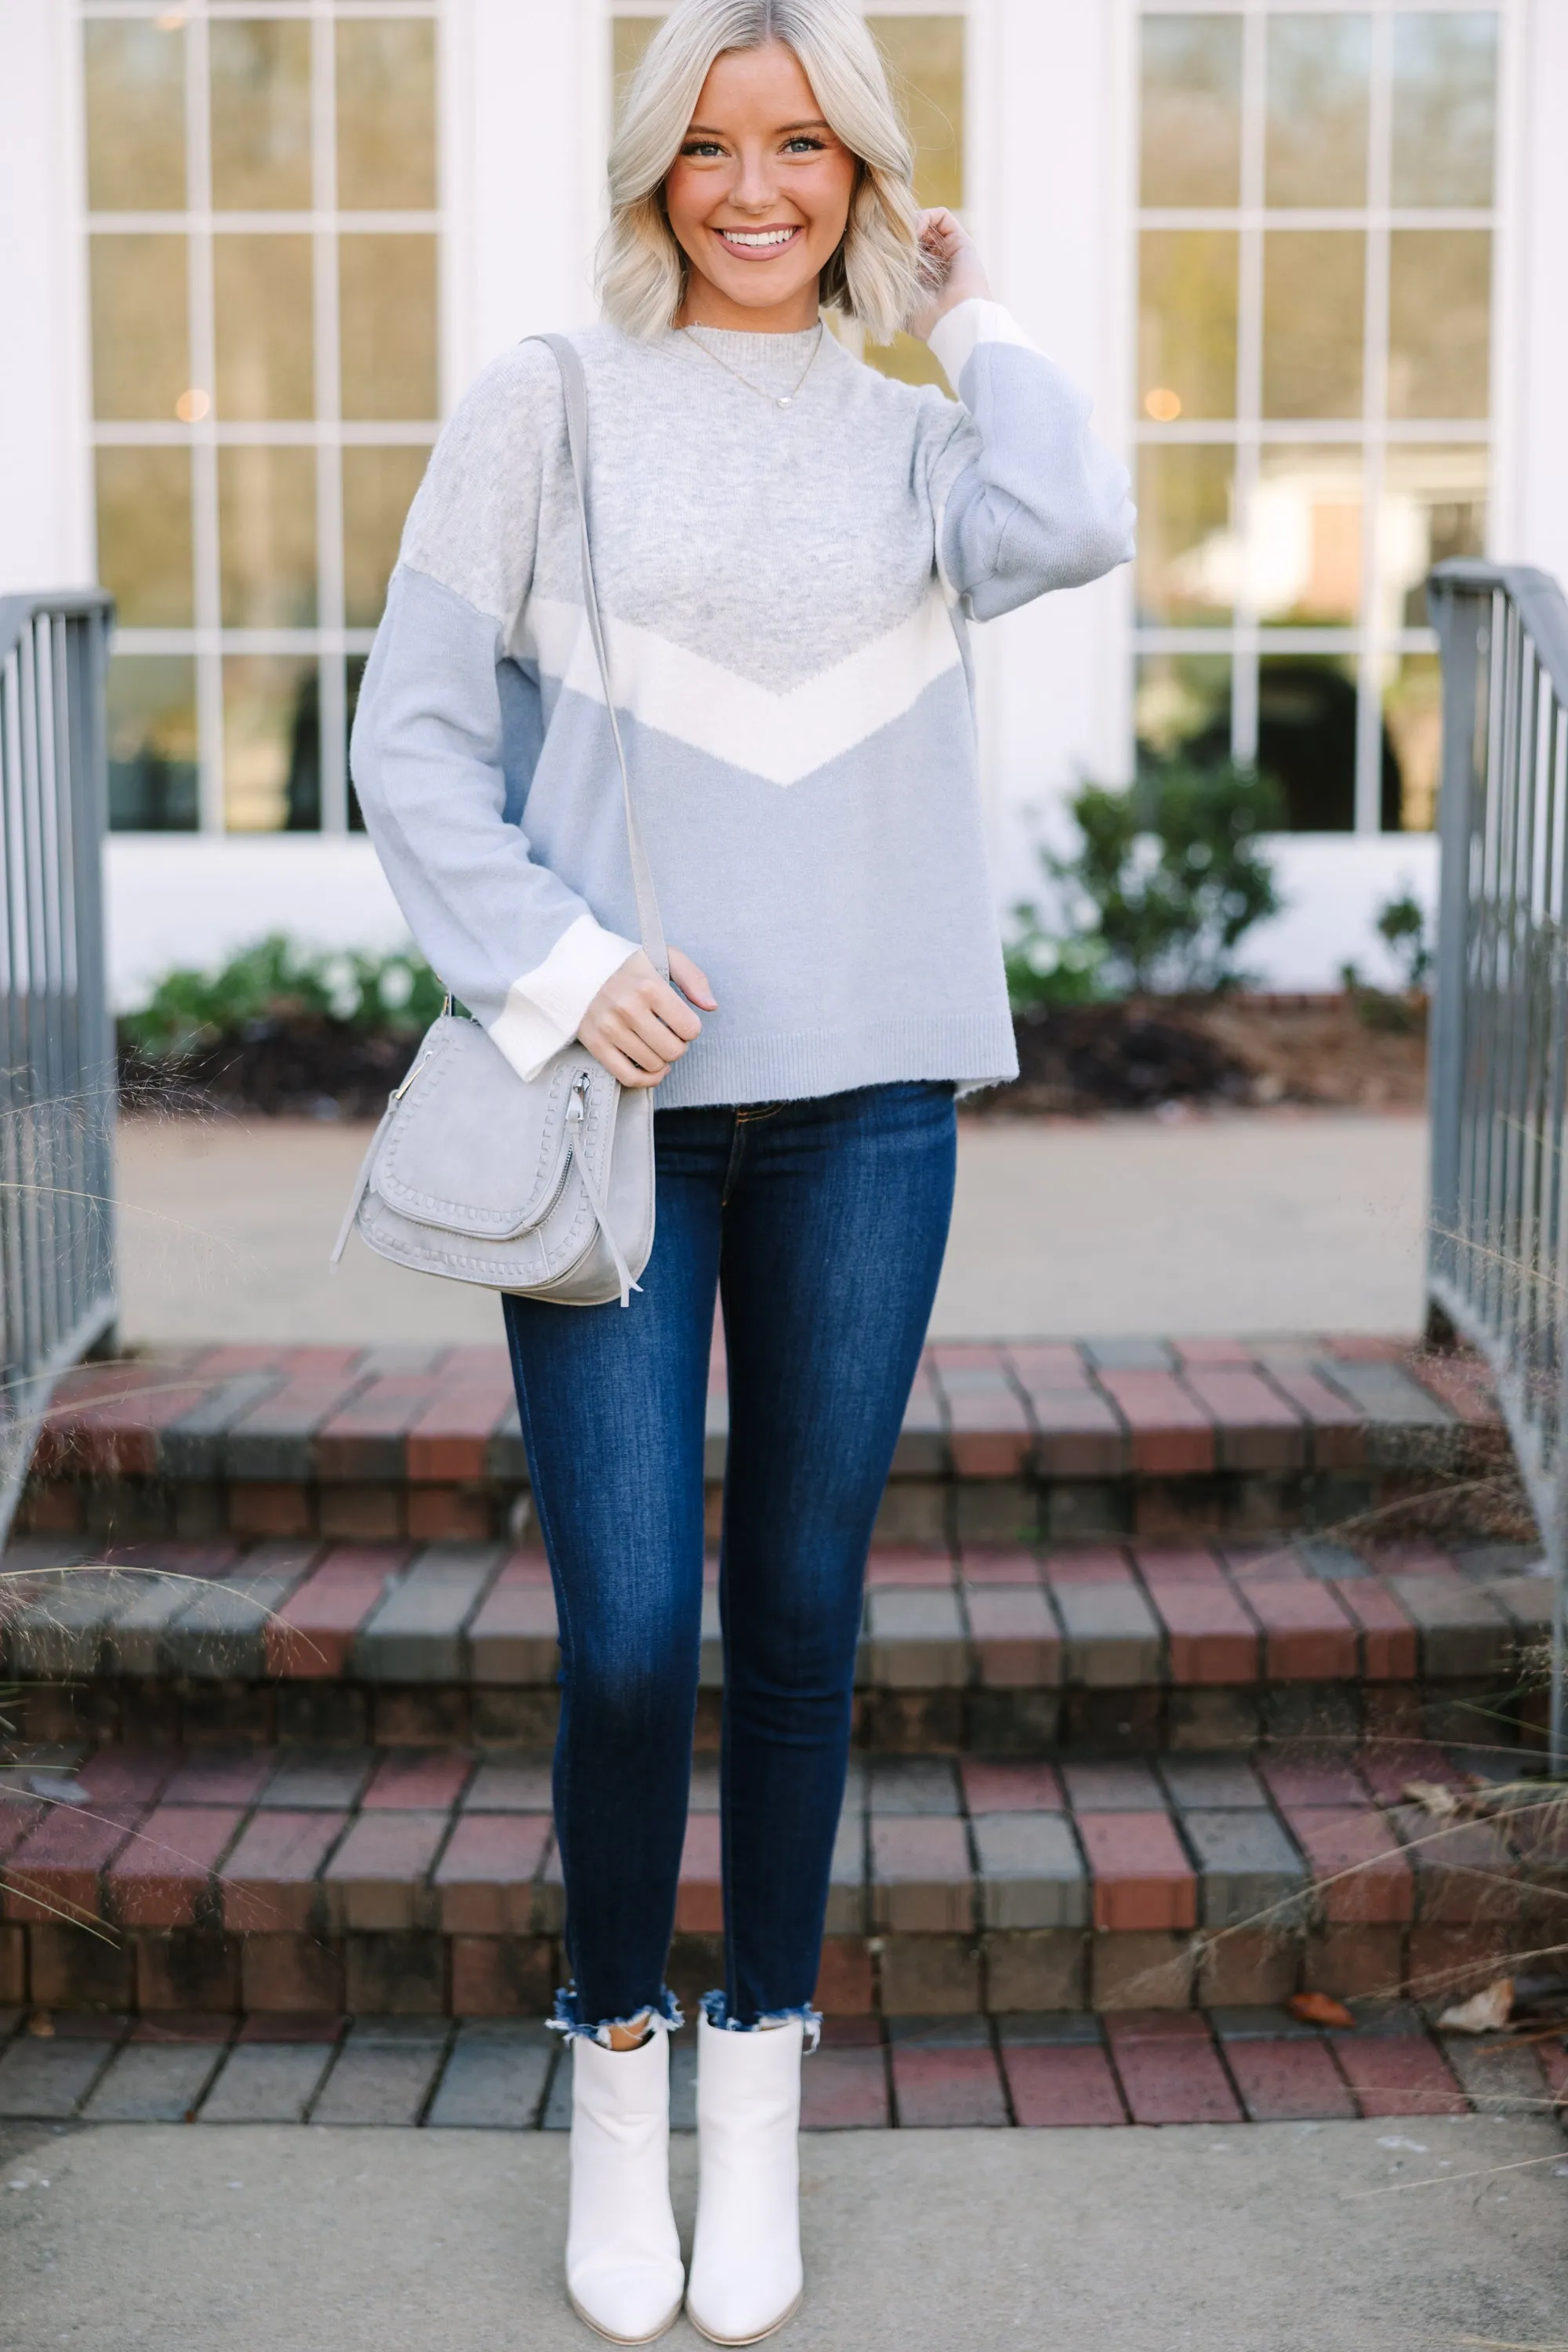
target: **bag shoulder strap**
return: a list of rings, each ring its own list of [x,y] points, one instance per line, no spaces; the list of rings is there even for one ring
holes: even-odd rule
[[[627,839],[641,945],[661,976],[668,979],[668,958],[653,879],[637,819],[627,766],[612,687],[605,638],[594,575],[587,509],[589,446],[586,379],[579,353],[569,339],[552,332],[533,337],[550,349],[559,368],[563,384],[567,435],[578,513],[584,601],[621,774]]]

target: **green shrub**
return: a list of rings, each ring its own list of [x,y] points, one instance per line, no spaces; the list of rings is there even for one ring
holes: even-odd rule
[[[1403,970],[1403,988],[1389,992],[1363,982],[1358,967],[1353,961],[1342,966],[1342,981],[1362,1023],[1370,1029],[1397,1034],[1415,1034],[1423,1024],[1425,1014],[1421,1000],[1434,957],[1427,940],[1426,912],[1407,887],[1381,908],[1373,927]]]
[[[330,1023],[367,1030],[418,1034],[439,1012],[445,992],[441,982],[413,950],[382,956],[358,951],[317,952],[304,950],[276,933],[240,952],[214,974],[182,967],[163,976],[144,1008],[121,1018],[122,1040],[151,1059],[178,1060],[226,1039],[254,1037],[292,1022]]]
[[[1067,916],[1066,927],[1053,926],[1031,905],[1015,909],[1019,929],[1007,951],[1007,970],[1014,1007],[1143,992],[1213,992],[1240,981],[1236,950],[1255,924],[1279,910],[1281,900],[1257,837],[1280,823],[1283,803],[1272,781],[1232,763],[1205,768],[1173,761],[1146,772],[1123,792],[1085,784],[1070,804],[1081,842],[1072,856],[1041,853]]]

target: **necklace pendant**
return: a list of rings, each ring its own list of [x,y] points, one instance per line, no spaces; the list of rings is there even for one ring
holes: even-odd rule
[[[794,395],[778,396],[776,404],[780,408],[787,408],[792,404]]]

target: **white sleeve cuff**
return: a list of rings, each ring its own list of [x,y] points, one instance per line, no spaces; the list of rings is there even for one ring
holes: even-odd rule
[[[521,1078],[532,1080],[549,1059],[573,1039],[589,1005],[607,979],[637,950],[637,944],[603,928],[586,912],[572,922],[542,963],[512,982],[501,1014],[489,1034]]]
[[[927,342],[957,394],[963,371],[979,343],[1007,343],[1032,351],[1038,350],[1003,305],[991,300],[970,297],[944,314],[931,330]]]

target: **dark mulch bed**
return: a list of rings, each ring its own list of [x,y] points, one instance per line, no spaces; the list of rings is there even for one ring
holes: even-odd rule
[[[408,1069],[417,1046],[418,1036],[323,1020],[258,1024],[244,1036],[224,1039],[176,1063],[147,1057],[123,1046],[120,1057],[121,1100],[126,1109],[182,1113],[210,1111],[339,1119],[380,1118],[389,1093]]]
[[[1168,1105],[1218,1108],[1297,1103],[1365,1108],[1418,1108],[1426,1098],[1426,1018],[1424,1006],[1381,999],[1359,1004],[1346,996],[1279,998],[1239,996],[1202,1000],[1131,1000],[1116,1003],[1039,1008],[1016,1020],[1021,1075],[1016,1083],[978,1098],[974,1107],[992,1115],[1077,1115],[1153,1109]]]
[[[1166,1105],[1238,1108],[1290,1102],[1370,1108],[1416,1108],[1425,1100],[1425,1008],[1377,1001],[1367,1014],[1347,997],[1289,998],[1238,997],[1192,1001],[1163,999],[1037,1010],[1016,1022],[1021,1072],[1018,1082],[971,1100],[981,1115],[1091,1115],[1155,1109]],[[257,1023],[246,1035],[219,1042],[178,1064],[151,1060],[128,1048],[121,1056],[121,1099],[127,1108],[355,1119],[377,1117],[415,1055],[416,1036],[317,1019]]]

